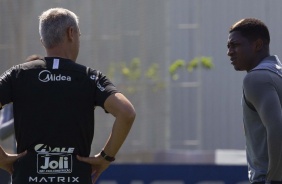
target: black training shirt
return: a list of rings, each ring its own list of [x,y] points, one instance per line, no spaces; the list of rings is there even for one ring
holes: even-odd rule
[[[91,166],[81,162],[76,159],[76,155],[89,156],[94,132],[94,110],[95,106],[104,107],[104,103],[108,96],[117,92],[115,87],[101,72],[84,66],[67,59],[46,57],[44,60],[37,60],[18,65],[5,72],[0,78],[0,101],[2,105],[13,102],[14,110],[15,133],[18,154],[28,149],[28,154],[16,162],[14,166],[13,184],[52,183],[57,184],[72,183],[91,184]]]

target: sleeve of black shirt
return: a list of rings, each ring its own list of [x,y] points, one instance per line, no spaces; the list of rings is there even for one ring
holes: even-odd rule
[[[109,96],[115,93],[117,93],[119,92],[115,86],[105,75],[98,71],[91,71],[95,74],[93,74],[95,77],[94,84],[95,90],[94,102],[95,106],[99,106],[103,108],[104,110],[104,103]]]

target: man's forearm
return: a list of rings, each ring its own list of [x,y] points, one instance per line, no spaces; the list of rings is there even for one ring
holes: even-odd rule
[[[134,116],[126,118],[121,118],[117,117],[114,123],[113,127],[112,132],[104,148],[105,153],[110,156],[115,156],[120,148],[124,142],[130,130],[134,120],[135,116],[134,114]]]
[[[113,126],[111,134],[105,146],[104,147],[104,152],[109,156],[114,157],[124,142],[130,130],[135,118],[136,113],[133,106],[130,102],[125,96],[120,93],[115,93],[108,97],[106,101],[105,102],[105,109],[110,113],[116,118]]]

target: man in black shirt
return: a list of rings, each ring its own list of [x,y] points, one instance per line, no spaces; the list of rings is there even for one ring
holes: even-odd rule
[[[78,25],[78,17],[72,12],[62,8],[55,8],[44,11],[40,17],[39,31],[42,43],[45,48],[47,57],[15,66],[4,73],[0,78],[0,107],[13,101],[15,134],[17,145],[17,154],[13,155],[6,153],[0,146],[0,167],[12,174],[12,184],[50,183],[59,184],[73,183],[88,184],[94,183],[102,172],[107,168],[122,145],[128,134],[135,118],[135,109],[125,96],[118,92],[116,88],[107,77],[98,71],[76,63],[79,50],[80,31]],[[100,106],[115,117],[112,133],[101,152],[93,157],[89,157],[94,131],[94,110],[96,106]]]

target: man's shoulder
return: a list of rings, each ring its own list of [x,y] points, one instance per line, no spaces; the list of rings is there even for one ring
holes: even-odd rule
[[[102,74],[99,70],[91,68],[92,67],[87,67],[87,73],[90,75],[97,75],[97,76]]]
[[[260,77],[263,77],[268,76],[273,73],[272,71],[265,69],[260,69],[256,70],[253,70],[247,73],[245,77],[245,79],[253,78],[254,79],[260,79]]]
[[[67,66],[67,69],[70,70],[80,73],[86,76],[92,81],[96,81],[100,79],[100,78],[104,76],[102,72],[100,70],[94,69],[90,67],[86,66],[82,64],[76,63],[72,62],[74,63],[69,63],[69,66]]]
[[[244,86],[249,85],[263,84],[268,83],[272,81],[271,76],[273,74],[275,74],[271,71],[267,70],[254,70],[249,72],[248,72],[246,76],[244,77],[243,84]]]
[[[246,77],[245,75],[244,80],[248,80],[261,81],[270,80],[271,78],[271,76],[275,75],[275,76],[277,75],[281,77],[282,77],[282,75],[277,71],[266,69],[255,69],[257,70],[252,70],[246,74]]]

